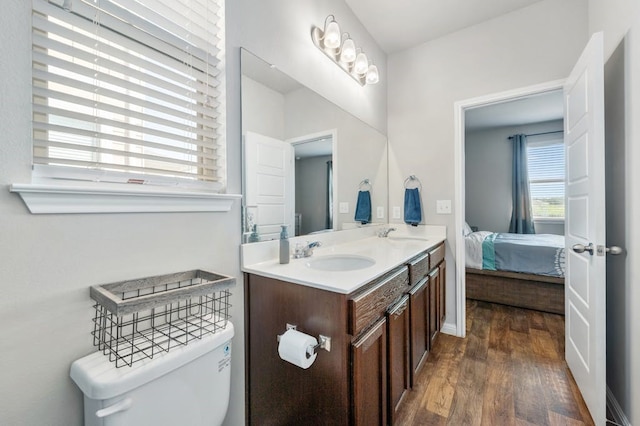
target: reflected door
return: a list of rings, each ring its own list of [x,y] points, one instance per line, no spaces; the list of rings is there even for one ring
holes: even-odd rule
[[[244,160],[245,220],[247,227],[245,234],[252,231],[252,226],[257,224],[257,231],[261,241],[279,238],[281,224],[286,224],[289,228],[289,235],[293,236],[295,199],[294,188],[294,173],[293,148],[290,144],[280,140],[251,132],[246,132],[244,139]]]

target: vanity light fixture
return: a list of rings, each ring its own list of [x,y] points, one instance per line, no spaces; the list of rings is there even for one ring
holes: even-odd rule
[[[333,15],[329,15],[325,21],[324,30],[313,26],[312,33],[312,39],[315,46],[331,59],[361,85],[372,84],[376,84],[379,80],[379,74],[376,65],[370,63],[366,55],[361,49],[356,47],[355,43],[351,38],[348,33],[341,34],[339,26]]]

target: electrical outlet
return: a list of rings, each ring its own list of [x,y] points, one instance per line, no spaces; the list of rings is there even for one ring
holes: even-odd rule
[[[401,210],[400,206],[394,206],[393,209],[393,219],[400,219],[401,217]]]
[[[377,218],[379,219],[383,219],[384,217],[384,208],[382,206],[378,206],[377,209]]]
[[[349,203],[347,202],[340,202],[339,205],[339,213],[344,214],[350,213],[349,212]]]
[[[451,200],[437,200],[437,204],[436,209],[437,214],[451,214]]]

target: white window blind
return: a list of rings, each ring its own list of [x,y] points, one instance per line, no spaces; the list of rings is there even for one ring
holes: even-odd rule
[[[532,201],[532,211],[534,218],[564,219],[565,208],[564,203],[565,157],[564,145],[562,139],[546,142],[528,142],[527,147],[529,182]]]
[[[218,189],[224,184],[224,84],[223,63],[224,0],[32,0],[33,57],[33,160],[35,165],[51,177],[165,185],[203,186]]]

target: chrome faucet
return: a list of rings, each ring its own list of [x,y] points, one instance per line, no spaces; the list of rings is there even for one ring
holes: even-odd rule
[[[396,230],[396,228],[391,227],[389,228],[385,228],[381,229],[378,233],[378,237],[383,238],[388,237],[388,234],[391,232]]]
[[[313,249],[322,245],[319,241],[315,241],[310,243],[309,242],[305,245],[298,243],[295,248],[293,257],[296,258],[309,257],[313,255]]]

